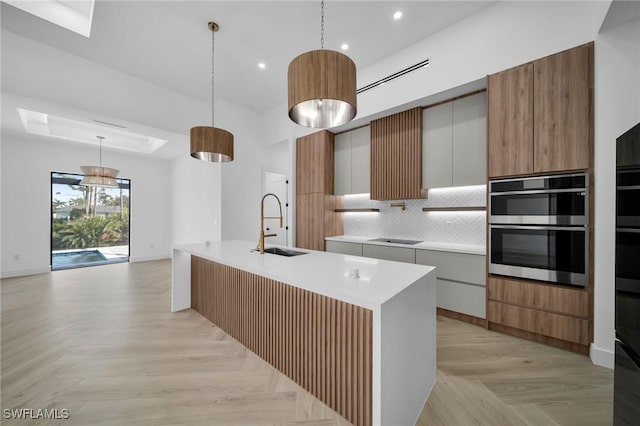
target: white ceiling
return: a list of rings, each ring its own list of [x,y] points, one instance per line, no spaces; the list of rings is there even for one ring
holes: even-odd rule
[[[288,63],[298,54],[320,47],[320,1],[96,1],[90,38],[83,37],[3,3],[1,11],[2,28],[157,85],[206,102],[210,102],[211,36],[206,23],[214,19],[222,28],[216,35],[216,96],[260,113],[287,102],[286,76]],[[480,1],[327,1],[325,5],[325,47],[338,50],[345,41],[351,46],[347,53],[361,69],[495,3]],[[400,21],[394,21],[391,14],[400,9],[404,15]],[[265,70],[258,69],[260,60],[268,64]],[[358,81],[359,88],[371,82]]]

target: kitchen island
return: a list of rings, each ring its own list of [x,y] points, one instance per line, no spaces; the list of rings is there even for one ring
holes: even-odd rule
[[[173,250],[172,311],[193,308],[351,422],[360,425],[414,424],[433,386],[436,375],[436,293],[434,268],[332,253],[295,249],[306,254],[290,257],[254,252],[255,243],[246,241],[225,241],[208,244],[201,243],[177,246]]]

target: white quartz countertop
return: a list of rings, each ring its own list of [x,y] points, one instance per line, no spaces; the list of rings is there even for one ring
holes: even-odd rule
[[[242,241],[211,242],[209,248],[203,243],[177,245],[174,249],[286,283],[307,290],[346,302],[371,309],[375,309],[436,268],[428,266],[410,264],[295,248],[286,248],[291,250],[307,252],[303,255],[290,257],[250,251],[256,247],[256,242]],[[360,278],[349,277],[349,272],[358,268]]]
[[[325,240],[330,241],[348,242],[366,244],[378,245],[429,250],[453,252],[480,255],[486,255],[486,247],[483,245],[473,245],[448,243],[428,242],[423,242],[411,245],[407,244],[399,244],[375,241],[369,241],[378,237],[368,237],[343,235],[341,236],[326,237]]]

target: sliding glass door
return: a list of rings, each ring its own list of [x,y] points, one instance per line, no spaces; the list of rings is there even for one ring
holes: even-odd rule
[[[129,179],[116,179],[120,187],[112,188],[88,187],[78,185],[83,175],[66,173],[51,172],[51,270],[66,269],[129,261],[130,209],[130,189],[131,183]]]

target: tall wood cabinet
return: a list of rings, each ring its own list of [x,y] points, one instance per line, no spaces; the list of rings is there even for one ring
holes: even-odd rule
[[[488,76],[488,174],[490,178],[589,169],[593,139],[593,43],[589,43],[517,67]]]
[[[377,200],[410,199],[422,198],[422,109],[418,107],[413,109],[371,121],[371,174],[370,199]]]
[[[326,130],[305,136],[297,139],[296,148],[296,247],[324,251],[324,238],[328,236],[343,235],[344,229],[342,216],[333,210],[342,207],[342,198],[334,195],[334,135]]]
[[[593,119],[593,43],[589,43],[488,76],[488,178],[536,175],[586,171],[589,177],[589,228],[594,228]],[[489,274],[487,280],[487,328],[582,353],[588,354],[593,337],[594,265],[592,260],[588,267],[588,285],[584,288],[573,287]],[[593,259],[593,232],[589,232],[588,242],[589,258]]]

